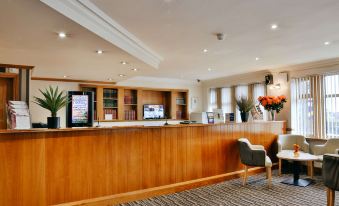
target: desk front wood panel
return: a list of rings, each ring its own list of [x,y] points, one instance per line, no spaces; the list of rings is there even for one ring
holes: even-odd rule
[[[0,134],[0,205],[10,206],[31,205],[49,205],[121,193],[186,181],[241,170],[238,151],[237,138],[246,137],[255,144],[262,144],[274,156],[272,146],[276,140],[277,134],[283,134],[284,122],[272,122],[270,123],[258,123],[188,126],[149,128],[121,128],[51,132]]]

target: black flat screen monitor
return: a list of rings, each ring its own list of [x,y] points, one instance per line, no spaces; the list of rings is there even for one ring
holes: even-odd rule
[[[148,105],[144,105],[144,119],[164,119],[164,107],[163,105],[147,104]]]
[[[68,94],[69,102],[67,106],[67,119],[66,117],[67,121],[66,120],[67,127],[92,127],[94,118],[93,114],[94,108],[94,96],[93,92],[70,91],[69,91]]]

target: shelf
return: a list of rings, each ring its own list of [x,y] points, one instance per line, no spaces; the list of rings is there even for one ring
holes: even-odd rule
[[[119,107],[102,107],[105,109],[117,109]]]
[[[111,98],[105,97],[102,99],[107,100],[118,100],[118,98]]]
[[[138,104],[123,104],[126,106],[136,106]]]

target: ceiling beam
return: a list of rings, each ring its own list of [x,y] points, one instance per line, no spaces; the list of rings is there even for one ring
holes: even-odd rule
[[[153,67],[158,69],[160,63],[163,59],[160,55],[153,51],[149,48],[147,46],[110,17],[101,10],[89,0],[39,0],[42,2],[77,23],[109,42],[113,44],[131,55],[152,66]]]
[[[114,84],[115,86],[116,82],[110,81],[102,81],[86,80],[72,79],[62,78],[58,78],[42,77],[31,77],[31,80],[48,81],[66,82],[75,82],[79,83],[96,84],[104,84],[109,85]]]

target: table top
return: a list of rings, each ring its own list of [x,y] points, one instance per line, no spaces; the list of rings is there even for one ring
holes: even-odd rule
[[[277,156],[279,159],[283,159],[297,161],[311,161],[318,160],[318,157],[314,155],[300,151],[299,152],[299,156],[295,157],[294,155],[294,151],[292,150],[283,150],[277,154]]]

